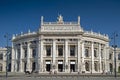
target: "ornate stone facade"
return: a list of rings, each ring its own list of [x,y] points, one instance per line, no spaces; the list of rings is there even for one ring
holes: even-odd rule
[[[114,61],[114,55],[113,50],[109,45],[109,38],[107,35],[103,35],[99,33],[97,33],[90,31],[84,31],[80,24],[80,17],[78,17],[78,21],[76,22],[64,22],[63,18],[60,14],[57,22],[44,22],[43,19],[44,19],[42,15],[41,20],[41,25],[38,32],[29,32],[25,34],[21,33],[21,35],[14,35],[12,41],[13,42],[12,47],[12,68],[11,66],[12,72],[22,72],[26,71],[43,73],[47,73],[51,72],[56,73],[82,73],[100,73],[107,72],[113,70],[114,66],[113,67]],[[120,59],[118,60],[117,61],[117,70],[119,66],[120,68]],[[120,52],[118,48],[117,57],[118,57],[119,52]],[[111,53],[111,57],[110,55]]]

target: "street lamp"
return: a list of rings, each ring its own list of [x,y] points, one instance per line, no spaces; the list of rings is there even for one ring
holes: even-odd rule
[[[114,48],[114,74],[115,72],[114,76],[117,77],[116,66],[116,49],[117,47],[116,42],[116,37],[119,35],[114,32],[113,36],[112,40],[113,38],[113,43],[112,47]]]

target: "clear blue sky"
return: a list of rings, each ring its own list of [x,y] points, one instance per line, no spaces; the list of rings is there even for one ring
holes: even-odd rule
[[[6,45],[6,40],[4,37],[4,36],[8,32],[11,38],[12,34],[18,34],[22,31],[23,32],[27,32],[29,28],[32,31],[37,31],[40,26],[40,17],[43,16],[45,21],[56,21],[58,14],[62,14],[64,18],[65,21],[77,21],[77,17],[80,16],[81,18],[81,25],[84,29],[85,30],[91,30],[91,29],[96,32],[100,32],[104,34],[104,33],[109,35],[110,36],[115,31],[119,33],[119,38],[120,36],[120,0],[0,0],[0,46],[3,47]],[[120,40],[118,37],[118,43],[120,46]],[[10,46],[10,41],[9,44]]]

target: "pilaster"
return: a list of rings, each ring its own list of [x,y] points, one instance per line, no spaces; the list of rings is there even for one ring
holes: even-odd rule
[[[30,60],[30,42],[28,42],[27,45],[27,71],[31,71],[31,67]]]
[[[69,72],[68,71],[66,67],[67,66],[69,66],[68,61],[68,40],[66,38],[65,43],[65,72]]]
[[[17,48],[15,48],[15,62],[14,69],[15,67],[15,72],[17,72],[17,69],[18,65],[17,67],[18,61],[17,63],[18,58],[17,55],[18,55],[17,51],[18,53]]]
[[[81,70],[84,71],[85,71],[85,64],[84,60],[85,56],[84,58],[85,50],[84,45],[84,41],[82,41],[82,63]]]
[[[53,53],[52,55],[53,57],[53,63],[55,66],[55,62],[56,52],[56,42],[57,41],[53,40],[53,51],[52,49]]]
[[[78,72],[80,72],[80,68],[81,66],[80,67],[81,61],[81,57],[80,53],[81,49],[80,45],[81,43],[80,44],[80,39],[78,39],[78,47],[77,48],[78,52],[77,55],[78,53],[77,59],[78,57]]]
[[[20,72],[23,72],[23,60],[22,62],[23,56],[23,51],[22,44],[21,42],[20,49]]]
[[[92,67],[91,65],[92,68],[90,69],[92,69],[91,72],[92,73],[94,73],[95,69],[94,71],[94,42],[91,42],[91,54],[92,52],[91,56],[91,60],[92,64],[91,62]]]
[[[11,53],[12,57],[10,58],[12,58],[11,62],[12,60],[11,65],[12,63],[11,68],[11,72],[15,72],[15,66],[14,68],[15,64],[15,56],[16,58],[15,53],[15,47],[13,46],[14,44],[12,42],[12,55]]]
[[[99,44],[99,72],[102,72],[102,68],[101,61],[101,44]]]
[[[40,46],[39,44],[40,50],[40,72],[43,72],[43,53],[44,55],[43,50],[43,39],[41,37],[40,42]]]

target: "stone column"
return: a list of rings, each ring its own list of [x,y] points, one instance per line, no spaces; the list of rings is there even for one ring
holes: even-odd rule
[[[69,66],[68,61],[68,40],[65,40],[65,59],[64,57],[65,61],[65,72],[68,72],[69,68],[68,70],[66,66]]]
[[[91,66],[92,64],[91,68],[92,66],[91,70],[92,68],[91,73],[94,73],[95,69],[94,71],[94,42],[90,42],[92,43],[91,46],[91,54],[92,52],[91,57],[91,63],[92,61]]]
[[[43,49],[44,45],[43,47],[43,39],[41,37],[40,42],[40,46],[39,44],[40,50],[40,72],[43,72],[43,53],[44,55]]]
[[[40,40],[39,42],[40,38],[37,43],[37,52],[38,60],[37,58],[38,62],[37,68],[40,73],[40,63],[41,61],[40,56],[41,58],[40,51],[41,51],[40,48]]]
[[[15,46],[12,42],[12,52],[11,57],[12,55],[11,59],[12,57],[11,64],[12,64],[11,67],[11,72],[15,72],[15,63],[16,65],[15,61],[16,63],[15,59],[16,60],[15,50]]]
[[[22,62],[23,56],[23,51],[22,44],[21,42],[20,49],[20,72],[23,72],[24,68],[23,70],[23,60]]]
[[[36,70],[34,71],[39,71],[39,41],[37,41],[36,44],[36,60],[35,58],[36,64]]]
[[[78,67],[78,72],[80,72],[80,69],[81,65],[80,67],[81,61],[81,54],[80,56],[81,52],[80,54],[81,48],[80,46],[81,42],[80,44],[80,39],[78,39],[78,45],[77,49],[78,51],[77,52],[78,56],[77,54],[78,61],[78,65],[77,63]]]
[[[17,72],[17,68],[18,66],[17,67],[18,61],[17,63],[18,57],[17,58],[18,52],[17,54],[18,51],[16,47],[15,50],[15,67],[14,65],[15,69],[15,72]]]
[[[106,73],[107,71],[107,67],[106,60],[107,58],[106,57],[107,55],[106,54],[108,50],[107,49],[107,45],[105,45],[104,48],[104,58],[105,66],[104,64],[105,70]]]
[[[55,61],[56,53],[56,42],[57,41],[53,40],[53,55],[52,53],[53,61],[54,66],[55,65]]]
[[[82,62],[81,71],[85,71],[85,64],[84,60],[85,50],[84,45],[84,41],[82,41]]]
[[[101,44],[99,44],[99,71],[101,74],[102,70],[101,59]]]
[[[31,71],[31,67],[30,60],[30,42],[28,42],[27,45],[27,71]]]
[[[52,66],[53,72],[56,68],[56,58],[55,60],[56,56],[56,40],[53,39],[53,48],[52,52],[53,50],[52,54],[53,62],[52,61]]]

